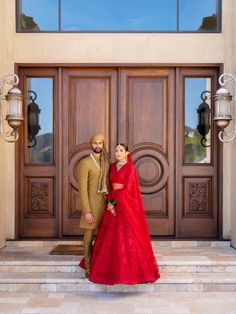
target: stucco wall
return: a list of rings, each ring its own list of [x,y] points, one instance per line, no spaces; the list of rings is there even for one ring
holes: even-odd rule
[[[5,36],[0,36],[0,49],[1,63],[0,72],[1,76],[12,71],[15,63],[161,63],[223,63],[227,71],[236,73],[236,60],[233,60],[233,48],[236,52],[235,44],[232,40],[235,33],[236,17],[232,15],[236,10],[235,0],[223,0],[223,32],[219,34],[107,34],[25,34],[15,33],[15,0],[0,0],[0,35],[5,31]],[[0,214],[6,218],[6,238],[14,238],[14,145],[4,143],[0,140],[1,157],[0,166],[1,174],[0,189],[1,193]],[[230,221],[232,217],[236,226],[235,218],[230,216],[230,210],[233,206],[232,190],[235,189],[236,183],[233,179],[236,175],[232,152],[236,150],[235,143],[224,145],[224,194],[223,233],[225,238],[230,238],[231,226]],[[0,231],[3,223],[0,215]]]
[[[2,247],[5,239],[5,230],[3,230],[4,222],[3,224],[4,214],[4,204],[2,195],[0,195],[1,196],[0,199],[0,248]],[[5,154],[3,143],[0,138],[0,171],[1,175],[3,172],[3,175],[0,176],[0,192],[2,189],[3,182],[2,177],[4,175],[5,177],[5,173],[3,171],[5,160],[4,158]],[[3,37],[4,30],[2,26],[4,25],[1,25],[0,30],[0,78],[3,72],[3,56],[4,56],[2,47],[3,47],[4,38]],[[3,4],[4,3],[0,4],[0,21],[3,21]]]
[[[14,145],[4,142],[0,137],[0,205],[0,248],[4,246],[6,237],[14,237],[14,204],[15,200],[14,193],[14,186],[15,182],[14,177]],[[6,18],[6,5],[7,1],[1,1],[0,4],[0,71],[0,78],[2,79],[3,76],[14,71],[14,63],[10,55],[9,46],[7,42],[7,33],[6,31],[9,23],[5,22]],[[5,127],[6,125],[4,120]]]
[[[230,209],[231,207],[231,243],[236,249],[236,171],[231,171],[231,200],[231,204]],[[232,72],[236,77],[236,23],[236,1],[233,1],[232,16],[232,21],[234,21],[234,24],[232,24],[232,40],[231,59],[231,66]],[[236,139],[232,142],[231,159],[231,170],[236,168]],[[236,93],[235,95],[235,104],[236,102]],[[236,85],[235,87],[235,94],[236,92]]]

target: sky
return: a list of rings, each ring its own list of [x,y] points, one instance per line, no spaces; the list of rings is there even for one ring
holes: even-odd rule
[[[172,31],[176,30],[177,20],[177,0],[91,0],[61,0],[61,22],[62,30],[68,31],[85,30],[89,31],[94,30],[99,30],[103,31],[110,30],[121,31],[130,30],[139,31],[163,30]],[[19,0],[22,4],[22,12],[27,15],[33,17],[35,22],[37,23],[41,30],[57,30],[59,21],[59,0]],[[209,16],[216,12],[216,0],[179,0],[180,16],[180,30],[188,30],[193,31],[198,29],[202,21],[202,17]]]

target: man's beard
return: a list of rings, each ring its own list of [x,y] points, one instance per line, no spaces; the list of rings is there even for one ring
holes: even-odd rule
[[[92,149],[94,153],[100,154],[101,152],[102,154],[102,148],[97,147]]]

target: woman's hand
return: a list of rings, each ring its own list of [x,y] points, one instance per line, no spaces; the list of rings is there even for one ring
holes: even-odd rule
[[[116,212],[114,207],[110,201],[107,205],[107,210],[111,212],[110,213],[114,216],[116,216]]]
[[[115,207],[113,205],[110,201],[107,205],[108,209],[111,210]]]
[[[110,211],[113,216],[116,216],[116,212],[114,206]]]

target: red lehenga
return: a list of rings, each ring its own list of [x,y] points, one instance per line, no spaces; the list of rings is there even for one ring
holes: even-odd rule
[[[110,172],[110,185],[111,189],[108,196],[109,200],[118,202],[115,206],[116,216],[113,216],[110,211],[106,210],[102,219],[96,238],[90,262],[90,273],[89,280],[93,282],[110,285],[117,284],[127,284],[132,285],[142,283],[155,282],[160,276],[159,271],[152,248],[144,211],[135,168],[130,156],[127,163],[118,171],[115,163],[111,165]],[[122,189],[113,189],[117,183],[124,185]],[[82,261],[79,266],[84,266]]]

